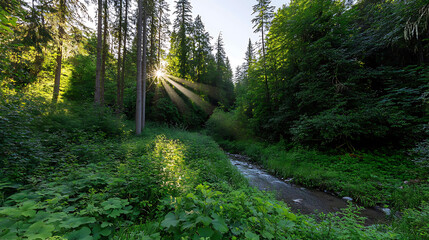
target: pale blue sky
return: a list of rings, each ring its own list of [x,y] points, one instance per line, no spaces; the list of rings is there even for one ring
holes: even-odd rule
[[[194,18],[198,15],[200,15],[207,30],[213,38],[213,41],[216,40],[220,32],[222,32],[226,53],[229,58],[234,71],[237,66],[241,65],[244,61],[244,57],[249,37],[254,42],[258,40],[258,35],[254,34],[253,32],[251,20],[253,18],[252,13],[252,6],[256,4],[257,0],[190,0],[193,10],[192,10]],[[289,0],[272,0],[272,5],[276,7],[276,10],[284,4],[289,3]],[[172,18],[174,18],[173,14],[175,7],[175,0],[166,0],[170,5],[170,7]]]

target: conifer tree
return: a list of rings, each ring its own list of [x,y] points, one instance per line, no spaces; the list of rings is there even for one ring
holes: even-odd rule
[[[264,78],[266,94],[266,99],[268,106],[270,103],[270,92],[268,84],[267,74],[266,61],[265,57],[266,55],[266,34],[268,31],[271,21],[274,16],[274,7],[270,5],[272,0],[256,0],[259,2],[253,6],[253,14],[255,17],[251,20],[254,25],[254,33],[261,33],[262,55],[262,60],[264,71]]]
[[[193,35],[193,40],[194,44],[193,55],[194,59],[193,64],[193,69],[195,78],[194,81],[199,82],[203,82],[203,77],[207,74],[208,70],[207,62],[208,62],[212,49],[210,45],[210,40],[211,38],[209,34],[205,29],[205,27],[202,21],[200,16],[198,15],[195,20],[194,24]]]
[[[192,14],[191,16],[192,6],[188,0],[178,0],[176,3],[176,11],[173,13],[176,14],[176,18],[174,22],[174,26],[173,31],[171,45],[171,54],[174,59],[172,63],[173,67],[177,70],[179,77],[185,78],[189,75],[190,71],[190,61],[189,56],[190,50],[190,43],[191,39],[190,36],[192,28]]]

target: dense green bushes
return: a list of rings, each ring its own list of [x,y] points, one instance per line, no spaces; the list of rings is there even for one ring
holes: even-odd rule
[[[20,97],[14,98],[3,98],[1,115],[2,137],[0,192],[0,239],[104,239],[112,237],[131,239],[151,235],[151,239],[170,239],[180,237],[210,236],[214,239],[221,238],[279,239],[284,238],[317,238],[325,235],[332,239],[349,234],[352,227],[354,236],[374,235],[385,239],[386,232],[362,227],[355,216],[350,216],[348,221],[356,223],[351,227],[341,227],[339,218],[336,230],[329,231],[314,220],[290,213],[285,205],[274,200],[272,196],[248,188],[245,180],[229,162],[227,157],[210,137],[163,127],[149,126],[140,137],[132,137],[125,123],[112,116],[106,109],[96,109],[91,106],[59,105],[55,108],[48,104]],[[331,223],[330,219],[323,224],[327,227]]]
[[[352,206],[336,214],[320,215],[317,221],[313,218],[291,213],[284,203],[273,200],[272,196],[250,189],[241,189],[225,193],[215,191],[206,185],[199,185],[195,193],[191,193],[183,197],[174,198],[166,202],[172,209],[168,214],[157,221],[148,223],[123,230],[117,234],[118,239],[136,240],[145,239],[249,239],[255,240],[260,239],[398,239],[402,236],[394,232],[389,227],[381,226],[364,227],[362,218],[358,216],[358,210]]]
[[[428,122],[428,103],[427,99],[429,88],[428,48],[427,13],[427,1],[422,0],[398,1],[356,1],[352,4],[348,1],[314,0],[296,0],[278,10],[270,26],[267,43],[267,56],[247,60],[238,74],[237,95],[237,109],[247,129],[251,129],[253,133],[266,139],[277,141],[281,139],[321,149],[342,148],[376,149],[380,147],[389,147],[393,149],[408,147],[428,137],[422,131],[422,125]],[[405,29],[412,23],[414,31]]]
[[[219,108],[217,108],[212,114],[206,124],[206,128],[211,136],[217,139],[230,139],[228,140],[244,139],[248,135],[247,133],[238,119],[236,114],[232,112],[226,112]]]

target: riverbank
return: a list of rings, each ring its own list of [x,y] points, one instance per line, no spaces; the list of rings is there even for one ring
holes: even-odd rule
[[[366,207],[372,207],[377,206],[399,211],[409,208],[419,208],[423,202],[429,200],[429,189],[427,180],[428,174],[424,168],[419,167],[413,162],[407,159],[402,155],[379,155],[364,153],[353,154],[331,155],[313,150],[298,149],[286,150],[281,144],[273,145],[249,141],[218,141],[225,150],[235,153],[242,153],[250,157],[252,161],[256,162],[275,175],[282,178],[291,178],[293,182],[312,188],[329,191],[341,197],[349,197]]]
[[[293,179],[284,179],[278,178],[270,174],[260,167],[249,162],[250,159],[246,156],[235,154],[227,154],[229,157],[232,164],[236,166],[239,171],[248,179],[250,185],[257,188],[262,191],[273,192],[277,199],[286,202],[293,212],[304,214],[315,214],[322,213],[326,214],[333,213],[337,213],[347,208],[351,202],[348,200],[342,199],[326,192],[313,189],[308,189],[302,186],[291,183]],[[360,216],[365,218],[365,225],[369,226],[370,225],[387,223],[387,216],[383,211],[371,208],[362,208],[359,215]]]
[[[415,228],[415,217],[401,229],[383,225],[364,227],[355,209],[351,207],[338,214],[322,215],[317,218],[293,213],[285,203],[275,200],[273,196],[248,187],[247,182],[231,164],[225,154],[211,137],[177,129],[149,124],[142,135],[137,137],[132,134],[130,124],[115,117],[106,109],[99,109],[92,106],[66,105],[56,108],[31,102],[19,106],[9,103],[1,106],[0,119],[1,144],[0,193],[0,240],[25,239],[67,239],[71,240],[78,239],[199,239],[203,237],[214,239],[402,239],[420,236],[406,230]]]

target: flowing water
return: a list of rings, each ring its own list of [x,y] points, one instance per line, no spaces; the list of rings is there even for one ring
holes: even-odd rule
[[[228,154],[232,164],[236,166],[241,173],[249,180],[250,185],[256,187],[261,190],[274,192],[278,200],[281,200],[287,203],[290,208],[295,212],[299,212],[305,214],[311,214],[317,212],[321,212],[325,213],[336,212],[343,208],[347,207],[347,201],[332,195],[328,193],[316,190],[304,188],[291,183],[291,179],[283,180],[271,175],[264,170],[257,166],[248,162],[248,158],[242,155]],[[371,208],[367,208],[361,211],[361,216],[368,218],[364,224],[368,225],[385,222],[386,217],[385,212]]]

